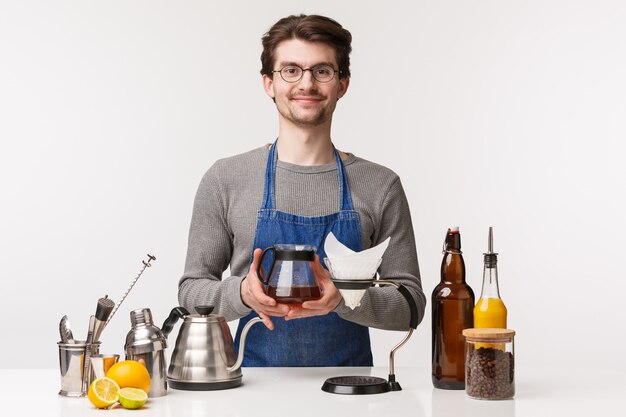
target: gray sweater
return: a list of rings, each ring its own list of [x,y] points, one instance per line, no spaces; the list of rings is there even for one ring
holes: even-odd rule
[[[240,284],[249,271],[257,212],[261,205],[266,164],[269,152],[267,145],[246,153],[219,160],[210,168],[201,180],[195,199],[189,234],[188,249],[184,273],[179,283],[179,303],[192,312],[196,305],[214,305],[215,313],[224,316],[228,322],[244,316],[252,311],[241,301]],[[359,212],[362,232],[363,248],[375,246],[391,235],[391,241],[379,269],[379,277],[396,281],[409,289],[418,307],[419,322],[423,317],[426,302],[421,283],[414,236],[407,199],[398,176],[387,168],[349,154],[343,161],[355,210]],[[323,216],[339,211],[338,176],[335,163],[315,166],[299,166],[278,160],[276,171],[276,209],[301,216]],[[407,330],[409,322],[409,307],[402,295],[392,286],[368,288],[360,306],[352,310],[341,301],[334,311],[342,318],[366,326],[389,330]],[[222,273],[230,267],[230,276],[223,278]]]

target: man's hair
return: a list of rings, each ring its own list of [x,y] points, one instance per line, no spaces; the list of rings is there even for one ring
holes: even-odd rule
[[[340,73],[339,78],[350,77],[350,58],[352,37],[349,31],[345,29],[336,21],[328,17],[317,15],[302,15],[293,15],[283,18],[276,22],[262,38],[263,50],[261,56],[262,69],[260,73],[272,77],[276,49],[280,43],[287,40],[296,39],[312,42],[320,42],[329,45],[334,49]]]

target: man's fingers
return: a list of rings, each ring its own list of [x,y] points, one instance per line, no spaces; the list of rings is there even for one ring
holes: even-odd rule
[[[318,316],[326,314],[322,309],[322,311],[318,310],[291,309],[293,310],[290,310],[289,314],[284,317],[286,321],[287,320],[297,319],[309,317]]]
[[[322,293],[322,297],[318,300],[307,301],[298,306],[290,306],[289,311],[285,317],[285,320],[324,315],[333,311],[341,300],[341,296],[330,279],[330,274],[322,265],[319,261],[319,256],[316,255],[314,260],[311,263],[311,268]]]
[[[269,330],[273,330],[274,328],[273,322],[271,320],[269,316],[261,312],[257,312],[259,316],[263,321],[263,323]]]
[[[261,305],[269,307],[275,307],[277,304],[276,300],[266,295],[262,285],[258,281],[258,283],[253,285],[252,292],[257,302]]]
[[[306,311],[302,308],[298,306],[292,306],[289,311],[289,313],[284,317],[286,321],[287,320],[295,319],[304,317],[311,316],[311,312],[310,311]]]
[[[315,255],[315,259],[312,262],[315,275],[322,275],[325,270],[325,269],[320,262],[320,259],[318,255]]]
[[[322,265],[319,261],[319,257],[316,255],[315,261],[311,262],[313,263],[312,269],[313,268],[314,275],[319,286],[323,288],[323,287],[327,286],[332,283],[330,274]]]
[[[328,304],[324,298],[321,299],[312,301],[307,301],[302,304],[302,308],[304,309],[311,310],[326,309],[328,308]]]
[[[289,311],[289,307],[285,305],[281,304],[279,304],[275,307],[264,307],[260,308],[261,311],[269,315],[274,316],[282,316],[286,315]]]
[[[276,305],[276,301],[272,298],[266,295],[264,288],[260,280],[257,278],[255,273],[251,276],[249,276],[250,280],[249,285],[250,292],[259,304],[272,307]],[[257,251],[255,249],[255,257]]]
[[[297,306],[291,306],[288,313],[285,317],[285,319],[293,318],[297,316],[301,313],[303,309],[301,307]]]
[[[259,266],[261,256],[263,251],[259,248],[255,248],[253,252],[253,259],[250,267],[250,271],[259,278],[257,274],[258,264]]]
[[[253,287],[251,290],[258,303],[262,305],[273,307],[277,304],[275,300],[267,295],[266,295],[264,290],[262,286],[259,286],[253,285]]]

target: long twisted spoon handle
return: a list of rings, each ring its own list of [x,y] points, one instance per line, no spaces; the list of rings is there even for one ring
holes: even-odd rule
[[[111,313],[109,317],[106,322],[105,327],[115,314],[118,309],[125,299],[140,277],[147,268],[153,266],[149,263],[157,258],[152,255],[148,254],[148,261],[143,261],[142,259],[143,266],[141,270],[140,270],[138,274],[131,283],[129,287],[124,294]]]

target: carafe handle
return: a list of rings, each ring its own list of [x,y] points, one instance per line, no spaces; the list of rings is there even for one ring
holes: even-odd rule
[[[275,248],[274,246],[270,246],[263,251],[261,257],[257,266],[257,275],[258,277],[264,285],[267,285],[272,274],[274,268],[275,262]],[[263,262],[265,255],[270,251],[274,251],[274,258],[272,261],[270,268],[269,274],[264,277],[262,273],[262,268]]]
[[[181,319],[190,314],[184,307],[174,307],[171,311],[168,317],[165,321],[161,329],[165,337],[167,338],[168,334],[172,331],[175,325],[179,318]]]

